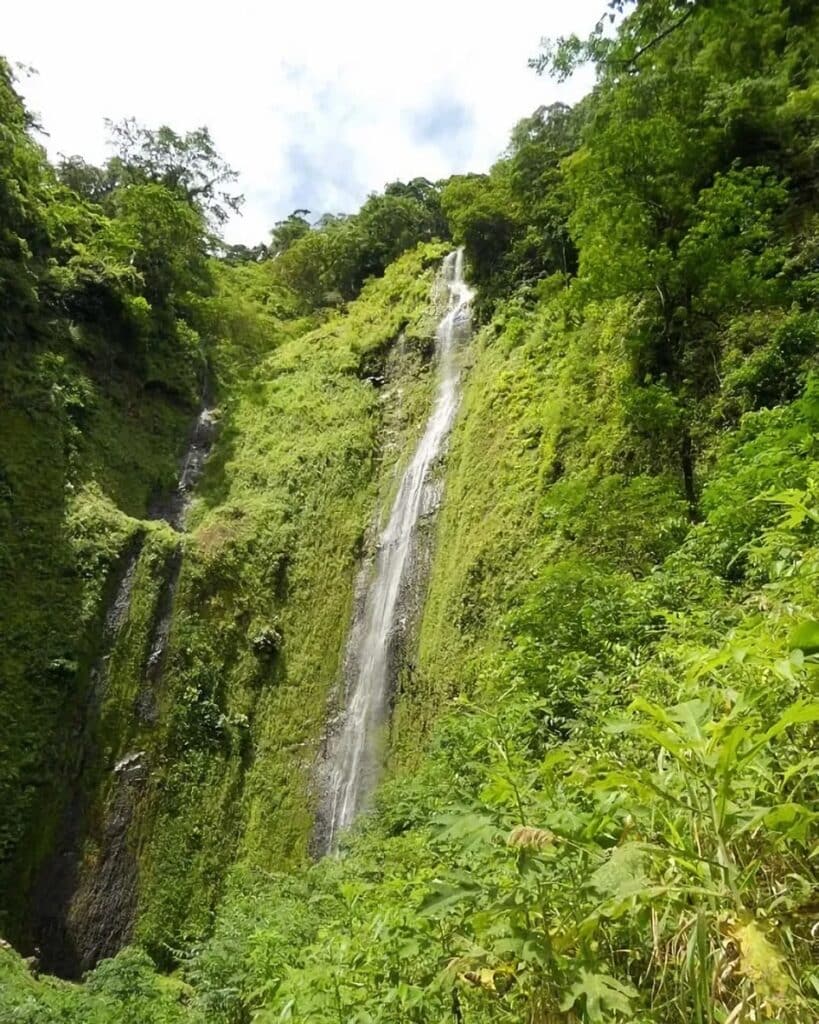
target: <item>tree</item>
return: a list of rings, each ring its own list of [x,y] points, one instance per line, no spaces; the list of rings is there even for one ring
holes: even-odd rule
[[[257,263],[264,261],[270,256],[270,249],[263,243],[258,243],[257,245],[250,247],[244,244],[239,243],[226,246],[224,250],[224,258],[225,262],[230,264]]]
[[[434,212],[426,202],[412,194],[411,189],[400,194],[394,189],[389,192],[389,188],[383,195],[372,194],[362,206],[356,218],[357,226],[361,234],[363,243],[363,261],[358,271],[359,285],[369,276],[382,274],[388,264],[403,252],[422,241],[429,241],[435,236],[437,224]]]
[[[433,235],[443,239],[448,237],[449,233],[448,225],[443,213],[441,203],[441,191],[444,183],[435,184],[423,177],[417,177],[406,183],[398,181],[387,184],[384,190],[384,195],[407,197],[415,200],[426,208],[431,218],[431,228]]]
[[[641,58],[686,24],[699,8],[706,6],[711,0],[608,0],[608,9],[600,18],[591,33],[584,39],[576,35],[542,40],[543,51],[528,63],[539,73],[547,72],[561,81],[566,80],[581,64],[593,62],[602,70],[618,74],[639,72]],[[616,36],[606,32],[632,5],[637,10],[619,26]]]
[[[306,234],[310,229],[310,224],[305,215],[310,213],[309,209],[300,208],[295,210],[286,218],[277,222],[271,232],[271,244],[270,249],[273,254],[279,254],[285,252],[295,242]]]
[[[144,283],[144,294],[153,307],[172,306],[177,307],[187,293],[203,290],[207,274],[205,239],[201,215],[173,191],[157,183],[146,183],[121,189],[115,195],[116,215],[99,238],[99,245],[119,255],[122,260],[130,263],[140,274]]]
[[[38,302],[37,279],[49,250],[50,242],[46,213],[48,170],[43,151],[30,136],[31,121],[14,86],[14,76],[8,63],[0,57],[0,311],[0,336],[14,337],[19,331],[20,320],[35,310]]]
[[[111,193],[114,187],[111,177],[105,169],[88,163],[79,154],[66,157],[62,155],[56,169],[57,176],[62,183],[81,197],[97,204],[102,204]]]
[[[207,127],[200,127],[181,136],[166,125],[154,131],[142,126],[132,117],[117,123],[106,121],[116,154],[108,163],[106,169],[113,189],[127,184],[156,183],[182,195],[211,221],[219,226],[242,207],[243,197],[224,187],[237,180],[238,174],[217,152]]]
[[[504,275],[506,256],[519,225],[516,208],[509,188],[508,165],[504,162],[495,166],[490,175],[472,174],[452,177],[443,189],[442,206],[455,241],[465,247],[473,280],[484,288],[486,295],[493,288],[497,290],[499,281]]]
[[[355,215],[325,213],[311,226],[305,216],[310,211],[300,208],[273,227],[271,248],[275,256],[275,272],[282,284],[293,291],[307,310],[354,299],[368,277],[382,275],[387,266],[402,253],[421,242],[448,235],[448,228],[440,206],[440,189],[426,179],[417,178],[407,184],[395,182],[388,185],[383,194],[372,193]]]
[[[520,207],[527,226],[514,243],[512,257],[520,278],[531,279],[557,272],[567,276],[576,271],[577,253],[568,228],[571,200],[566,187],[562,163],[579,145],[582,107],[572,108],[560,102],[547,107],[540,107],[531,116],[520,121],[513,130],[508,151],[510,191]]]

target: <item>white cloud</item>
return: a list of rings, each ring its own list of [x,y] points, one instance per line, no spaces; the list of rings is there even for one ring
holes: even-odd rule
[[[207,123],[222,154],[241,172],[240,187],[246,197],[244,215],[227,226],[229,239],[251,243],[264,239],[273,223],[299,205],[315,213],[353,211],[367,194],[391,180],[423,175],[433,179],[457,172],[486,169],[504,147],[513,123],[542,103],[576,100],[591,83],[588,74],[560,87],[526,67],[542,36],[587,31],[605,5],[602,0],[507,0],[503,3],[409,0],[405,3],[320,0],[204,2],[153,0],[118,4],[108,0],[42,0],[5,10],[2,45],[7,58],[37,67],[38,76],[20,81],[20,88],[50,134],[47,144],[50,153],[78,153],[96,162],[106,156],[104,119],[134,116],[151,127],[165,122],[180,132]]]

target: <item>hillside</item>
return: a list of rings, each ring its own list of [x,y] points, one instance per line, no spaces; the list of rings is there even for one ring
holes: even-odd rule
[[[171,152],[217,169],[222,184],[209,197],[172,174],[149,131],[103,168],[47,162],[4,67],[0,175],[3,399],[0,405],[1,745],[0,952],[0,1022],[318,1022],[809,1023],[819,1011],[816,920],[817,668],[819,661],[819,262],[819,12],[797,0],[646,0],[611,5],[618,29],[554,42],[536,68],[558,76],[592,60],[598,84],[578,106],[542,108],[515,125],[508,149],[488,174],[390,184],[352,216],[309,224],[297,210],[257,252],[219,244],[216,234],[232,173],[204,139],[174,136]],[[373,802],[323,857],[321,766],[343,721],[367,588],[383,569],[390,517],[440,394],[447,254],[461,249],[474,299],[459,321],[454,425],[421,485],[410,573],[385,640],[388,713],[377,723],[379,782]]]

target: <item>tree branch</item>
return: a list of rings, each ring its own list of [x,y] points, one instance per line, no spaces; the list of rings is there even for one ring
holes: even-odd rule
[[[616,63],[621,64],[628,70],[637,70],[636,65],[637,61],[648,51],[682,27],[693,15],[697,8],[697,4],[692,4],[683,15],[683,16],[669,26],[641,47],[627,60],[617,60]]]

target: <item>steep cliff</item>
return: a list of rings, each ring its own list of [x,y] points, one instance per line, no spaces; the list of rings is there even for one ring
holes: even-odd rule
[[[170,336],[155,330],[145,351],[104,368],[105,338],[64,313],[62,333],[10,352],[3,442],[4,557],[22,582],[2,595],[11,683],[0,702],[7,723],[7,934],[27,953],[38,934],[54,938],[53,962],[70,975],[129,942],[75,985],[35,976],[14,950],[0,948],[0,1021],[251,1022],[528,1022],[535,1024],[809,1022],[816,1018],[816,682],[819,659],[819,420],[817,11],[812,3],[643,1],[613,5],[617,29],[557,42],[534,63],[564,76],[582,59],[597,63],[597,86],[578,106],[541,109],[515,126],[508,151],[487,174],[391,186],[354,216],[309,224],[298,213],[276,227],[273,252],[221,254]],[[326,772],[355,700],[362,637],[377,622],[379,778],[350,829],[333,831],[331,857],[315,830]],[[434,277],[463,249],[471,330],[442,378],[434,330],[444,311]],[[378,542],[417,556],[418,584],[402,618],[388,586],[367,586],[393,558]],[[435,379],[457,386],[458,408],[420,474],[412,470],[437,409]],[[410,532],[386,529],[408,479],[416,488]],[[204,468],[193,489],[172,495],[185,447]],[[143,305],[128,291],[132,319]]]

